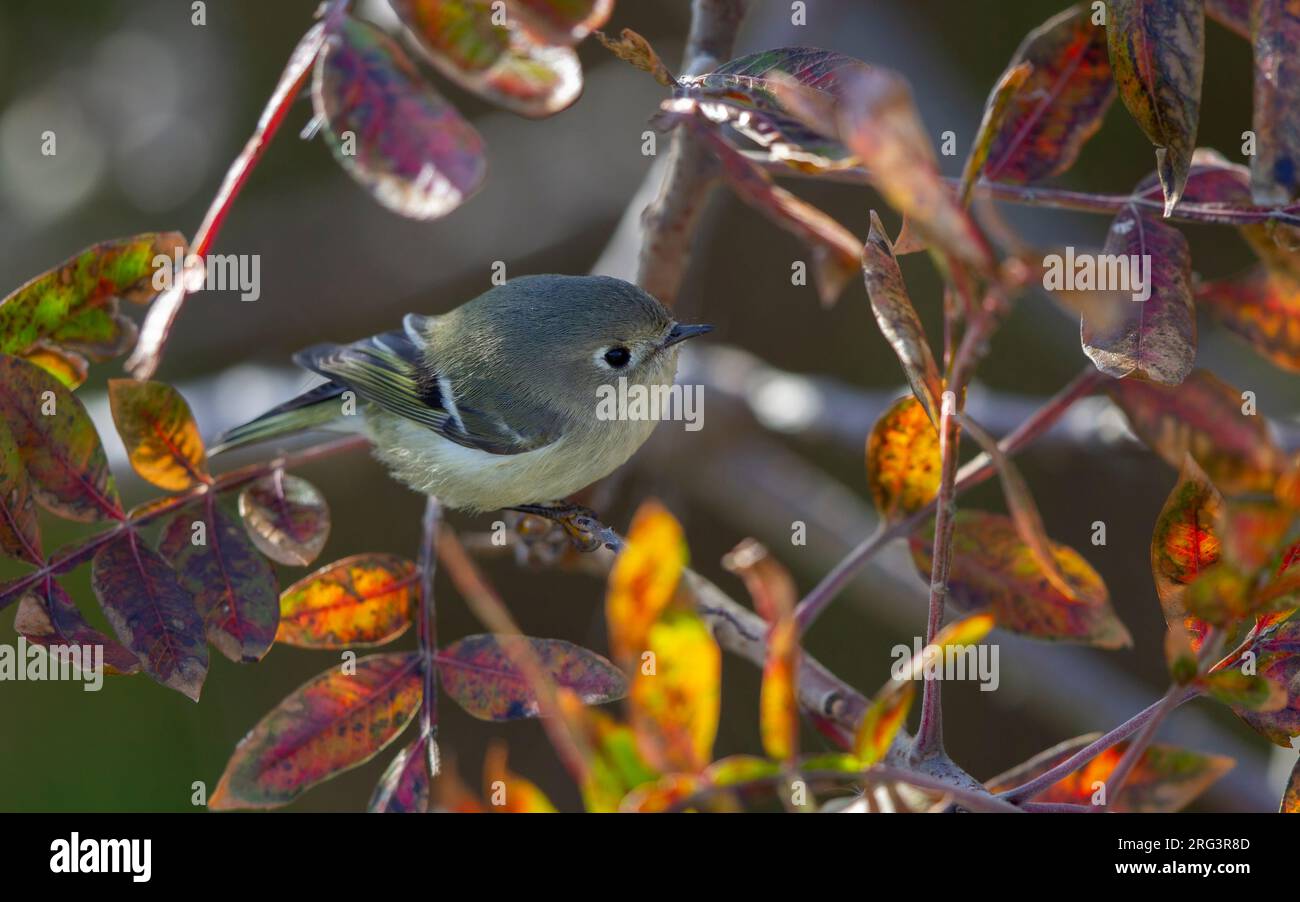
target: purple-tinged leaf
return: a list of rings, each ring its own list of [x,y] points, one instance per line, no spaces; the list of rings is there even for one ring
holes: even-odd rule
[[[968,206],[974,185],[987,160],[992,143],[1003,127],[1010,110],[1011,101],[1033,71],[1032,63],[1022,62],[1006,70],[995,85],[986,103],[985,109],[962,174],[958,195],[962,206]]]
[[[14,622],[15,631],[31,642],[53,649],[69,646],[82,647],[102,647],[104,672],[115,674],[130,674],[141,670],[140,660],[134,653],[89,625],[69,596],[51,577],[37,588],[30,591],[20,599]]]
[[[558,687],[569,689],[586,705],[599,704],[625,697],[628,684],[622,672],[604,657],[563,640],[486,634],[464,637],[438,651],[437,664],[446,692],[471,715],[479,719],[499,721],[535,717],[540,713],[538,701],[525,675],[516,668],[505,646],[513,642],[528,642],[541,665]]]
[[[435,740],[423,736],[413,741],[401,750],[385,770],[374,790],[367,808],[370,813],[422,813],[429,811],[430,793],[430,774],[437,774],[439,770],[437,745]]]
[[[38,566],[43,560],[38,522],[29,478],[17,444],[4,421],[0,419],[0,552]]]
[[[322,494],[305,479],[278,471],[257,480],[242,491],[239,497],[239,510],[253,543],[264,554],[276,562],[292,566],[308,566],[317,558],[328,539],[331,523],[328,506]]]
[[[1016,90],[989,150],[983,174],[990,181],[1028,185],[1065,172],[1075,161],[1083,144],[1098,130],[1115,94],[1107,51],[1105,26],[1092,24],[1090,4],[1081,3],[1068,8],[1029,33],[1014,54],[1008,70],[1028,62],[1034,69]]]
[[[444,75],[487,100],[519,114],[532,117],[546,117],[569,107],[581,93],[583,82],[581,65],[575,52],[570,47],[537,45],[524,31],[494,24],[494,10],[480,0],[389,0],[392,7],[412,35],[419,49]]]
[[[234,662],[256,662],[265,655],[275,639],[280,613],[278,584],[272,567],[256,550],[238,520],[208,495],[203,501],[181,510],[163,527],[158,550],[175,570],[181,585],[192,594],[199,613],[203,618],[207,637],[223,655]]]
[[[1300,284],[1287,272],[1269,269],[1266,265],[1257,265],[1244,273],[1225,279],[1197,284],[1196,303],[1229,331],[1243,339],[1262,356],[1281,368],[1293,372],[1300,372]]]
[[[871,305],[881,331],[897,355],[912,391],[933,423],[938,423],[938,400],[942,392],[942,381],[923,327],[909,296],[891,244],[877,215],[873,210],[870,215],[870,230],[861,255],[863,273]]]
[[[60,517],[83,522],[122,518],[122,511],[114,481],[98,436],[79,399],[53,376],[34,364],[12,357],[0,355],[0,415],[7,423],[31,478],[33,494],[39,504]]]
[[[1104,281],[1117,315],[1104,318],[1114,322],[1096,323],[1086,315],[1081,318],[1081,340],[1085,352],[1101,372],[1119,379],[1137,372],[1156,382],[1178,386],[1193,369],[1196,353],[1196,324],[1191,292],[1190,253],[1183,233],[1129,205],[1113,220],[1101,257],[1083,258],[1095,271],[1094,287]],[[1116,277],[1128,272],[1129,291],[1115,290]],[[1081,277],[1076,263],[1076,286]]]
[[[1251,161],[1252,193],[1255,203],[1262,205],[1286,204],[1292,200],[1300,189],[1300,4],[1293,0],[1253,0],[1250,19],[1255,68],[1253,114],[1253,128],[1256,138],[1256,152]]]
[[[208,658],[203,622],[196,609],[193,597],[181,584],[164,559],[146,546],[133,531],[127,530],[103,546],[94,556],[91,570],[92,586],[106,617],[120,641],[139,657],[146,673],[162,684],[179,691],[197,702],[208,668]]]
[[[1109,57],[1119,95],[1133,117],[1156,148],[1157,169],[1163,190],[1165,217],[1169,216],[1181,197],[1187,179],[1198,128],[1204,58],[1204,0],[1108,0],[1106,22]]]
[[[274,808],[287,804],[312,787],[371,759],[400,734],[419,708],[423,687],[418,653],[388,653],[369,656],[328,669],[299,688],[272,710],[239,742],[208,804],[211,809]]]
[[[1293,617],[1279,622],[1273,617],[1257,626],[1246,649],[1254,655],[1255,671],[1258,675],[1283,688],[1287,695],[1286,706],[1275,710],[1263,711],[1234,706],[1235,713],[1252,728],[1270,741],[1284,748],[1290,747],[1292,738],[1300,735],[1300,621]],[[1239,667],[1241,662],[1239,658],[1228,667]]]
[[[1250,13],[1252,0],[1205,0],[1205,11],[1207,16],[1244,38],[1250,39]]]
[[[332,28],[317,60],[312,94],[316,113],[327,125],[325,137],[337,161],[383,205],[405,217],[430,220],[447,215],[479,189],[487,171],[482,139],[470,124],[427,82],[399,46],[372,25],[344,15]]]

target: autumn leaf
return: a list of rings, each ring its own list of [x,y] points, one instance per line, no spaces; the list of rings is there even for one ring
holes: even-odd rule
[[[866,465],[869,488],[877,510],[886,522],[896,522],[929,504],[937,495],[941,474],[941,462],[938,432],[919,401],[914,396],[905,396],[892,404],[875,423],[868,437],[866,449]]]
[[[1223,503],[1222,496],[1193,459],[1188,455],[1178,480],[1157,519],[1151,542],[1151,565],[1157,592],[1167,622],[1171,627],[1182,626],[1194,635],[1193,648],[1199,648],[1207,626],[1199,619],[1187,616],[1186,589],[1220,559],[1220,542],[1215,530]]]
[[[667,68],[646,38],[629,28],[624,28],[617,39],[612,38],[599,31],[594,32],[595,36],[604,47],[620,59],[641,70],[650,73],[661,86],[668,87],[677,86],[677,79]]]
[[[497,721],[536,717],[541,713],[537,698],[525,675],[517,668],[507,648],[510,643],[527,642],[544,671],[557,687],[570,690],[586,705],[601,704],[624,697],[627,693],[626,678],[610,661],[595,653],[563,640],[499,635],[479,634],[465,637],[438,650],[436,661],[446,693],[471,715],[479,719]]]
[[[914,394],[933,424],[938,422],[939,400],[943,390],[943,382],[922,325],[908,294],[891,244],[876,214],[872,210],[870,231],[861,256],[863,273],[872,309],[882,333],[896,354]]]
[[[278,585],[272,567],[255,549],[237,519],[210,496],[180,511],[163,526],[158,551],[174,569],[182,586],[192,594],[199,613],[203,618],[208,639],[231,661],[249,663],[261,660],[274,642],[280,618]]]
[[[773,759],[785,761],[793,758],[798,752],[799,716],[797,680],[800,657],[799,628],[792,616],[788,612],[769,629],[766,659],[760,693],[760,731],[764,750]]]
[[[1291,372],[1300,372],[1300,283],[1287,272],[1258,265],[1244,273],[1227,278],[1197,284],[1196,303],[1225,328],[1244,340],[1262,356],[1279,367]]]
[[[60,517],[81,522],[120,519],[123,515],[115,484],[95,428],[79,399],[50,374],[31,363],[0,354],[0,383],[6,387],[0,395],[0,413],[7,425],[31,480],[31,491],[38,504]]]
[[[628,793],[620,804],[618,810],[623,813],[660,813],[675,809],[705,789],[709,788],[709,784],[703,777],[693,774],[668,774],[658,780],[644,784]]]
[[[121,643],[138,656],[146,673],[162,685],[175,689],[197,702],[209,667],[203,620],[196,610],[194,600],[162,557],[144,545],[135,532],[128,530],[103,545],[91,561],[91,584],[106,617]]]
[[[1267,206],[1288,204],[1296,195],[1300,184],[1300,63],[1300,5],[1293,0],[1255,0],[1251,7],[1250,30],[1254,53],[1253,131],[1256,139],[1255,152],[1251,159],[1251,189],[1255,203]]]
[[[167,491],[182,491],[199,483],[209,481],[204,446],[188,404],[174,388],[164,383],[129,379],[111,379],[107,386],[113,418],[127,451],[132,466],[143,479]]]
[[[970,197],[975,183],[986,162],[993,142],[998,136],[1009,113],[1013,98],[1028,79],[1034,69],[1031,63],[1021,62],[1010,67],[1000,76],[987,100],[982,119],[962,173],[958,196],[962,206],[969,205]]]
[[[1071,598],[1053,588],[1009,518],[985,512],[960,510],[955,517],[948,599],[959,612],[989,611],[1000,628],[1041,639],[1086,643],[1101,648],[1119,648],[1131,644],[1131,636],[1113,612],[1102,578],[1075,550],[1051,542],[1051,550],[1065,579],[1075,590]],[[930,576],[934,525],[932,520],[908,538],[915,567],[926,581]]]
[[[31,642],[52,650],[64,648],[102,648],[104,672],[112,674],[130,674],[141,670],[140,661],[136,654],[89,625],[67,593],[52,578],[48,578],[38,587],[21,596],[14,622],[14,631]]]
[[[642,754],[649,763],[662,771],[697,773],[710,761],[720,710],[721,653],[717,644],[703,620],[692,611],[669,611],[652,626],[646,637],[647,656],[633,678],[630,693],[632,722]]]
[[[1247,725],[1278,746],[1289,748],[1293,738],[1300,734],[1300,623],[1288,611],[1261,618],[1244,644],[1244,653],[1216,668],[1223,671],[1233,666],[1240,669],[1248,660],[1252,662],[1256,674],[1284,690],[1287,701],[1282,708],[1256,710],[1235,704],[1232,709]]]
[[[373,813],[423,813],[430,809],[430,773],[436,774],[439,770],[437,744],[431,737],[420,736],[402,749],[385,770],[374,790],[367,806],[367,811]]]
[[[523,28],[534,35],[541,42],[554,45],[577,44],[594,30],[603,26],[610,16],[614,7],[614,0],[507,0],[507,9]]]
[[[1207,790],[1234,766],[1233,759],[1156,743],[1146,749],[1129,775],[1116,805],[1109,810],[1120,812],[1174,812],[1184,808]],[[1036,802],[1086,805],[1105,804],[1105,799],[1097,794],[1123,756],[1129,743],[1124,741],[1102,752],[1078,770],[1068,775],[1034,798]],[[1088,734],[1062,743],[987,782],[987,788],[994,793],[1004,792],[1040,776],[1095,741],[1100,734]]]
[[[305,479],[278,470],[249,484],[239,495],[239,511],[252,541],[260,551],[276,562],[292,566],[308,566],[318,557],[329,536],[331,523],[328,505],[319,490]]]
[[[737,575],[743,580],[756,610],[766,623],[773,625],[793,611],[797,598],[795,583],[787,568],[783,565],[760,543],[751,538],[743,540],[722,559],[722,565],[727,571]]]
[[[488,101],[525,116],[546,117],[569,107],[580,96],[583,84],[582,67],[575,52],[568,47],[547,45],[536,42],[521,28],[495,24],[496,12],[487,4],[473,0],[391,0],[393,10],[412,35],[419,50],[445,76]]]
[[[1278,812],[1286,814],[1300,814],[1300,760],[1298,760],[1290,775],[1284,795]]]
[[[1138,437],[1172,467],[1181,468],[1185,455],[1190,454],[1216,487],[1231,494],[1272,491],[1277,473],[1284,461],[1269,432],[1265,417],[1250,414],[1243,393],[1208,371],[1197,369],[1178,387],[1167,387],[1132,377],[1107,384],[1107,390]]]
[[[210,809],[275,808],[289,803],[310,788],[369,760],[397,737],[418,710],[423,688],[418,653],[388,653],[359,658],[349,665],[332,667],[303,685],[267,714],[238,744],[209,802]]]
[[[606,601],[606,616],[614,659],[626,666],[638,658],[645,647],[648,631],[674,596],[688,557],[684,535],[676,519],[658,502],[651,500],[642,504],[633,519],[622,550],[619,554],[610,573]]]
[[[1195,145],[1199,117],[1204,56],[1204,0],[1163,0],[1157,3],[1146,0],[1108,0],[1106,23],[1110,61],[1120,98],[1156,148],[1157,167],[1164,196],[1164,216],[1169,217],[1182,195]]]
[[[101,362],[126,352],[133,345],[137,332],[133,322],[117,312],[120,299],[144,304],[158,292],[152,283],[156,270],[173,266],[178,251],[183,252],[186,244],[182,235],[171,233],[146,233],[90,246],[53,269],[33,279],[0,300],[0,353],[23,356],[52,373],[72,389],[84,380],[85,357]]]
[[[504,742],[494,741],[488,748],[483,765],[484,794],[490,804],[490,810],[494,812],[522,814],[557,813],[557,809],[546,796],[533,782],[510,771],[507,765],[507,750]]]
[[[646,763],[638,748],[636,736],[630,726],[616,721],[601,709],[587,706],[572,692],[560,688],[557,692],[557,699],[562,714],[592,753],[586,764],[586,774],[580,786],[585,808],[590,812],[612,812],[618,810],[620,803],[631,790],[655,780],[661,774]]]
[[[1133,205],[1125,207],[1113,220],[1102,254],[1108,258],[1150,261],[1149,272],[1140,274],[1146,281],[1140,294],[1135,283],[1128,292],[1107,291],[1115,312],[1100,323],[1085,314],[1080,322],[1083,350],[1100,371],[1118,379],[1137,372],[1156,382],[1178,386],[1192,371],[1196,354],[1196,324],[1191,291],[1191,262],[1187,241],[1179,230],[1142,213]],[[1135,282],[1140,275],[1132,271],[1129,278]]]
[[[43,560],[39,527],[32,488],[19,448],[4,420],[0,420],[0,550],[6,555],[38,566]]]
[[[325,47],[317,58],[312,93],[315,114],[325,122],[325,139],[338,163],[382,205],[405,217],[434,220],[451,212],[479,189],[486,174],[483,141],[470,124],[427,82],[397,43],[369,23],[344,15],[329,24]]]
[[[982,170],[984,178],[996,182],[1031,184],[1067,171],[1076,160],[1083,144],[1098,130],[1115,94],[1106,45],[1105,28],[1092,22],[1090,5],[1077,2],[1028,34],[1012,57],[1008,73],[1027,63],[1033,68],[1015,89],[990,146]]]
[[[279,627],[275,637],[276,642],[307,648],[336,649],[382,645],[400,636],[411,625],[417,590],[418,575],[414,563],[390,554],[357,554],[331,563],[295,583],[279,595]]]
[[[1257,674],[1248,674],[1229,668],[1212,672],[1198,678],[1194,683],[1212,697],[1231,706],[1261,712],[1273,712],[1285,709],[1288,701],[1288,694],[1284,686]]]

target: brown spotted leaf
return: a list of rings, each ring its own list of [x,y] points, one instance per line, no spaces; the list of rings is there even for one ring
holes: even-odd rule
[[[1286,461],[1271,436],[1264,416],[1249,413],[1242,392],[1206,370],[1197,369],[1178,387],[1163,386],[1133,377],[1110,383],[1106,388],[1139,438],[1169,465],[1181,469],[1185,455],[1190,454],[1217,487],[1226,493],[1272,492],[1276,477]]]
[[[932,422],[938,422],[938,402],[942,392],[942,380],[921,322],[907,292],[892,246],[876,214],[873,210],[870,215],[870,230],[861,255],[863,273],[872,308],[881,331],[897,355],[913,392]]]
[[[439,772],[437,743],[429,737],[419,737],[402,749],[385,770],[374,790],[366,810],[372,813],[422,813],[429,810],[430,796],[430,775]]]
[[[140,661],[136,654],[89,625],[67,593],[52,579],[47,579],[43,584],[25,594],[20,600],[14,622],[14,630],[31,642],[52,650],[67,647],[102,648],[102,662],[105,673],[113,674],[130,674],[141,670]]]
[[[1016,89],[987,152],[982,176],[991,181],[1028,185],[1065,172],[1075,161],[1083,144],[1098,130],[1115,94],[1107,51],[1105,27],[1093,24],[1088,3],[1076,3],[1028,34],[1013,57],[1008,72],[1027,62],[1033,69]]]
[[[207,638],[225,657],[236,662],[260,661],[274,642],[280,615],[278,586],[274,571],[250,541],[240,522],[210,495],[202,501],[179,511],[163,528],[158,549],[175,570],[181,585],[193,595],[195,603],[204,621]]]
[[[867,439],[866,462],[869,487],[878,512],[887,522],[896,522],[928,504],[937,496],[941,474],[941,461],[938,432],[916,397],[906,396],[893,403],[875,423]]]
[[[42,507],[63,518],[84,522],[120,519],[122,511],[115,484],[96,430],[79,399],[52,375],[33,364],[10,356],[0,355],[0,415],[5,421],[27,469],[35,499]]]
[[[1101,576],[1074,550],[1052,542],[1052,551],[1058,566],[1074,593],[1070,598],[1055,589],[1008,517],[979,511],[959,510],[955,517],[948,599],[959,612],[991,612],[1000,628],[1041,639],[1086,643],[1100,648],[1117,648],[1131,644],[1130,634],[1114,614]],[[934,519],[909,537],[910,550],[917,570],[927,581],[931,573]]]
[[[174,388],[164,383],[131,379],[111,379],[108,384],[108,393],[113,417],[133,467],[144,480],[168,491],[181,491],[208,480],[205,449],[188,404]]]
[[[273,709],[239,742],[208,805],[211,809],[272,808],[287,804],[312,787],[369,760],[400,734],[419,707],[423,687],[418,653],[388,653],[360,658],[348,666],[336,665],[304,684]]]
[[[1119,95],[1139,126],[1155,146],[1157,166],[1163,191],[1165,216],[1169,216],[1182,195],[1195,145],[1199,117],[1204,56],[1204,0],[1108,0],[1106,23],[1110,61]]]
[[[91,568],[92,587],[108,620],[119,640],[139,657],[147,673],[162,685],[178,690],[197,702],[208,668],[208,657],[203,621],[196,609],[193,597],[181,584],[165,560],[146,546],[134,532],[128,530],[106,544],[94,555]]]
[[[331,523],[328,506],[319,490],[302,478],[278,470],[257,480],[244,489],[239,496],[239,510],[252,541],[261,552],[276,562],[292,566],[307,566],[317,558],[328,539]]]

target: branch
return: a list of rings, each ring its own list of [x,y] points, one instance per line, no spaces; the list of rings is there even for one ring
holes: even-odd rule
[[[433,588],[437,557],[438,532],[441,520],[441,506],[436,498],[431,495],[427,497],[422,523],[422,540],[418,562],[420,582],[418,640],[422,660],[424,682],[420,715],[420,736],[432,749],[437,737],[438,714],[437,705],[437,651],[436,608]],[[436,767],[430,766],[429,780],[437,776]],[[437,757],[426,755],[426,760],[431,766]]]
[[[635,282],[670,308],[674,306],[689,262],[696,222],[716,182],[718,167],[715,159],[687,129],[677,129],[673,135],[667,159],[667,168],[657,196],[642,213],[643,233]],[[747,9],[748,0],[693,0],[692,21],[682,68],[684,77],[709,71],[731,56],[736,31]]]

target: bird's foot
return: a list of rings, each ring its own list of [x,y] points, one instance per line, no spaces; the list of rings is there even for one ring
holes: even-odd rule
[[[524,514],[542,518],[561,526],[576,549],[583,552],[591,552],[600,548],[605,542],[601,534],[607,530],[593,511],[585,506],[564,502],[552,504],[530,504],[517,506],[510,509]]]

